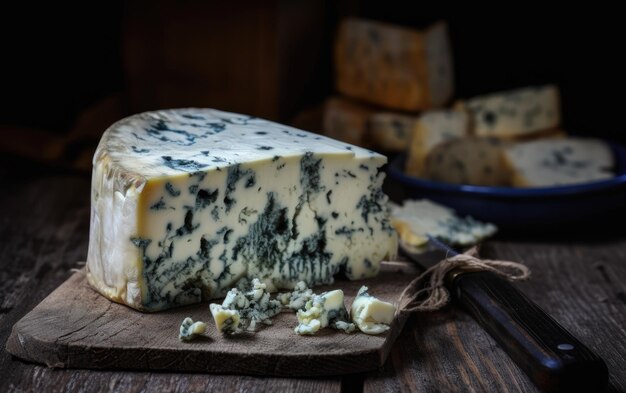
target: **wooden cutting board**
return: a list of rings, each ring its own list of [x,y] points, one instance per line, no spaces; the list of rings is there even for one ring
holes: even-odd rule
[[[312,376],[335,375],[371,371],[383,365],[394,341],[404,326],[406,318],[398,315],[386,333],[375,336],[359,333],[348,334],[328,328],[313,336],[297,336],[293,330],[297,323],[294,312],[283,312],[274,318],[272,326],[265,326],[255,333],[247,333],[232,337],[224,336],[217,332],[207,304],[202,304],[154,313],[143,313],[110,301],[90,288],[83,272],[77,272],[19,321],[15,324],[6,345],[7,351],[19,358],[59,368],[127,369],[184,371],[282,376]],[[410,262],[384,262],[379,276],[373,279],[357,281],[338,280],[331,286],[316,288],[316,293],[332,289],[343,289],[348,308],[361,285],[367,285],[371,294],[383,300],[398,304],[400,295],[406,285],[419,273]],[[188,343],[178,340],[179,323],[187,316],[207,323],[208,328],[206,334]]]

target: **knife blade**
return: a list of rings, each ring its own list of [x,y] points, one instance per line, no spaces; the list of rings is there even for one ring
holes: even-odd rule
[[[464,271],[456,269],[450,272],[446,278],[446,285],[454,302],[462,307],[486,330],[514,361],[543,392],[580,392],[602,391],[606,388],[608,381],[608,370],[604,361],[576,338],[512,284],[493,273],[486,271]],[[401,251],[411,260],[426,269],[445,259],[459,253],[434,237],[429,236],[428,250],[420,254],[410,250],[401,244]]]

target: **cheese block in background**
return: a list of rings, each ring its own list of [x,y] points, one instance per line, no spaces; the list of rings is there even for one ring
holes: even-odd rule
[[[341,21],[335,45],[335,75],[337,90],[345,95],[392,109],[414,111],[443,106],[452,98],[454,90],[452,55],[447,26],[444,22],[439,22],[422,31],[374,21],[351,18]]]
[[[409,144],[411,133],[417,120],[415,116],[386,112],[372,114],[369,118],[368,129],[372,144],[375,149],[387,152],[402,152],[406,150]]]
[[[400,152],[406,150],[412,128],[416,120],[416,116],[390,112],[381,112],[378,108],[343,97],[331,97],[324,102],[323,121],[323,134],[329,137],[360,146],[386,152]]]
[[[469,131],[468,115],[461,111],[441,110],[439,111],[432,111],[423,113],[414,125],[411,133],[410,142],[407,153],[406,170],[409,175],[419,177],[424,175],[424,169],[426,158],[432,149],[443,142],[462,137],[467,136]]]
[[[311,286],[330,283],[341,269],[350,280],[371,277],[378,273],[380,261],[395,254],[397,245],[396,235],[389,221],[386,196],[381,191],[384,174],[380,169],[387,161],[382,155],[322,136],[253,117],[214,110],[189,108],[141,113],[117,122],[104,133],[95,155],[92,182],[90,237],[87,265],[87,277],[92,286],[108,298],[141,310],[155,311],[221,297],[242,278],[259,278],[269,291],[294,287],[300,280]]]
[[[528,134],[522,134],[505,140],[509,140],[517,142],[523,142],[543,139],[568,138],[568,133],[564,130],[560,128],[555,128],[553,129],[544,130]]]
[[[561,138],[530,141],[516,144],[505,148],[503,152],[504,164],[512,174],[512,185],[519,187],[538,187],[564,185],[582,183],[610,178],[614,175],[611,171],[614,165],[614,160],[612,152],[608,145],[600,140],[589,138]]]
[[[369,107],[353,101],[339,97],[332,97],[327,99],[324,105],[323,121],[322,123],[324,135],[348,143],[360,146],[368,145],[367,131],[369,118],[373,112]]]
[[[477,136],[496,137],[505,139],[528,134],[543,130],[555,128],[559,126],[561,116],[560,111],[560,101],[558,88],[553,85],[529,87],[479,96],[457,103],[456,108],[467,110],[472,116],[472,122],[473,134]]]
[[[510,143],[492,138],[486,138],[466,137],[464,138],[450,140],[437,145],[430,151],[425,161],[423,177],[432,180],[450,183],[492,186],[503,186],[508,184],[509,180],[508,173],[503,166],[501,160],[502,148]]]

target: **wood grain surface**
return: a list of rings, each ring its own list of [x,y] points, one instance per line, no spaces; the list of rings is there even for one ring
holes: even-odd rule
[[[20,358],[58,368],[131,369],[147,370],[215,372],[269,376],[321,376],[347,374],[376,370],[382,366],[395,340],[405,323],[407,315],[397,314],[389,331],[379,335],[369,335],[358,332],[349,334],[329,328],[320,330],[315,336],[298,336],[293,330],[298,323],[294,312],[286,311],[274,316],[272,326],[263,326],[256,332],[230,336],[220,334],[213,323],[207,303],[153,313],[143,313],[110,301],[91,289],[82,270],[75,273],[23,318],[15,324],[6,346],[7,351]],[[367,284],[369,292],[382,300],[398,304],[404,287],[420,272],[409,262],[384,263],[378,276],[372,279],[359,281],[337,280],[333,285],[316,288],[318,293],[334,289],[343,289],[346,304],[351,304],[360,287]],[[190,342],[180,342],[178,332],[182,320],[189,316],[195,321],[206,321],[207,332]]]
[[[435,392],[444,391],[533,392],[537,390],[491,338],[467,315],[454,306],[441,311],[413,316],[396,342],[384,367],[374,372],[327,378],[269,378],[231,375],[128,371],[52,369],[19,360],[0,350],[0,392],[60,391],[79,392],[221,391],[376,392]],[[517,284],[526,294],[606,361],[610,376],[608,392],[626,392],[626,228],[617,228],[572,228],[564,234],[516,237],[504,237],[488,242],[487,255],[522,261],[531,267],[534,276],[528,282]],[[76,261],[85,260],[87,248],[89,212],[89,179],[81,175],[51,172],[39,167],[30,167],[0,157],[0,331],[0,345],[4,346],[14,325],[56,288],[71,276]]]

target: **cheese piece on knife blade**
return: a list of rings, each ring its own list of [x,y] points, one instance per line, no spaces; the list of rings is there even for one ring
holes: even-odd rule
[[[374,152],[304,131],[253,117],[208,109],[178,109],[143,113],[122,120],[110,127],[102,137],[94,158],[90,238],[87,267],[90,284],[108,298],[141,310],[155,311],[221,297],[242,278],[259,278],[270,291],[293,288],[300,280],[311,286],[331,283],[335,274],[342,269],[351,280],[376,276],[381,260],[396,254],[397,238],[389,222],[387,198],[381,190],[384,174],[381,170],[387,158]]]
[[[498,230],[493,224],[480,222],[470,217],[461,218],[451,209],[423,198],[422,200],[405,200],[402,206],[392,204],[392,223],[398,232],[402,243],[414,250],[424,249],[428,242],[427,234],[449,245],[465,247],[475,244],[493,235]]]

